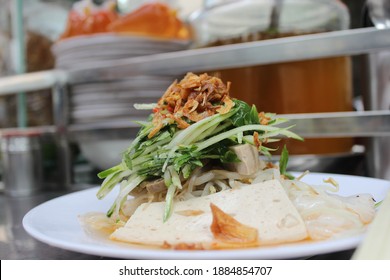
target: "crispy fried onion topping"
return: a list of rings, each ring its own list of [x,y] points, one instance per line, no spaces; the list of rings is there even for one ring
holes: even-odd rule
[[[249,247],[259,247],[258,234],[258,229],[244,225],[239,222],[231,216],[226,213],[214,204],[210,202],[210,206],[212,214],[212,221],[210,229],[215,239],[211,244],[193,243],[185,243],[171,244],[165,241],[162,246],[163,249],[184,250],[193,250],[216,249],[231,249]]]
[[[188,73],[180,82],[175,81],[170,85],[153,110],[154,114],[152,122],[154,126],[153,130],[149,133],[148,137],[150,138],[160,131],[161,128],[168,124],[176,123],[179,129],[184,129],[188,127],[191,122],[197,122],[205,118],[213,115],[217,113],[224,114],[230,111],[234,104],[229,95],[230,81],[225,85],[219,78],[210,76],[206,74],[197,75],[192,73]]]
[[[240,248],[245,247],[252,247],[259,246],[258,241],[258,233],[257,229],[242,224],[212,203],[210,205],[212,213],[213,219],[211,224],[210,229],[216,241],[211,245],[213,249]]]

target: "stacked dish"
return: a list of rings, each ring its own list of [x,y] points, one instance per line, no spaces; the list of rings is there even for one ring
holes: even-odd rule
[[[183,50],[189,48],[189,41],[181,40],[167,40],[150,37],[134,36],[111,34],[100,34],[79,36],[59,41],[53,46],[52,50],[56,58],[56,68],[69,69],[76,68],[81,66],[85,67],[100,61],[114,60],[155,54]]]
[[[172,83],[173,77],[169,76],[132,76],[125,80],[117,80],[105,82],[74,85],[71,89],[70,102],[70,122],[74,124],[119,120],[127,119],[136,120],[144,120],[150,114],[150,110],[136,110],[133,104],[140,103],[156,103],[168,86]]]
[[[70,123],[74,124],[98,122],[108,120],[126,119],[139,120],[145,119],[150,112],[135,110],[133,104],[138,103],[155,103],[176,77],[170,76],[144,76],[132,76],[125,79],[85,83],[73,85],[70,94]],[[69,70],[93,67],[99,62],[108,61],[113,62],[128,58],[182,50],[189,48],[189,41],[181,40],[167,40],[149,37],[122,35],[102,33],[93,35],[77,36],[57,42],[52,49],[56,59],[56,68]]]
[[[72,85],[69,94],[69,121],[71,125],[85,125],[89,128],[108,123],[110,127],[115,127],[115,123],[120,123],[134,121],[145,121],[151,110],[135,110],[134,103],[156,103],[168,87],[177,77],[164,75],[138,75],[122,79],[88,82]],[[97,34],[74,37],[57,42],[52,49],[56,59],[56,68],[70,70],[92,68],[100,62],[109,62],[114,63],[122,59],[183,50],[189,48],[189,41],[179,40],[165,40],[151,37],[131,36],[108,34]],[[80,146],[82,152],[88,161],[98,168],[105,168],[118,160],[123,149],[127,146],[129,140],[120,135],[115,139],[105,139],[101,134],[98,139],[92,136],[87,139],[76,136],[76,140]],[[107,144],[111,149],[105,149]],[[97,159],[95,155],[102,155]]]

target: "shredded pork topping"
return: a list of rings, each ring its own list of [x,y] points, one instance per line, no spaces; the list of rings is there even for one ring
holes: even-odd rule
[[[155,128],[149,133],[148,137],[150,138],[160,131],[161,128],[168,124],[176,123],[179,129],[185,129],[192,123],[197,122],[205,118],[218,113],[224,114],[230,111],[234,104],[229,95],[230,81],[225,85],[219,78],[210,76],[206,74],[197,75],[189,72],[180,82],[175,81],[168,88],[153,110],[154,114],[152,122]]]

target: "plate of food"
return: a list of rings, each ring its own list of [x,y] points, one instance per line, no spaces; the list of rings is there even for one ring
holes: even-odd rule
[[[23,224],[27,232],[39,240],[54,246],[79,252],[117,258],[148,259],[284,259],[299,258],[354,248],[358,245],[375,216],[376,208],[390,188],[390,181],[355,176],[305,172],[299,173],[287,172],[288,156],[287,148],[283,147],[278,165],[269,161],[272,150],[267,143],[276,142],[283,136],[302,140],[293,132],[287,120],[278,118],[273,114],[258,112],[257,108],[229,96],[229,83],[225,84],[219,79],[206,74],[198,75],[189,73],[180,81],[175,81],[166,91],[156,104],[137,104],[136,109],[153,111],[149,121],[140,122],[140,130],[123,154],[117,165],[100,172],[98,176],[103,180],[101,186],[63,196],[47,202],[34,208],[24,217]]]

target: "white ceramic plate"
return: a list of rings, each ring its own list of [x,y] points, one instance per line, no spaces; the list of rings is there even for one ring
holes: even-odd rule
[[[76,92],[79,94],[101,92],[131,91],[148,90],[166,90],[171,83],[175,80],[175,76],[140,76],[133,76],[126,79],[117,80],[75,85],[72,88],[72,93]]]
[[[102,201],[97,200],[95,196],[98,188],[93,188],[59,197],[38,206],[27,213],[23,220],[23,226],[30,235],[43,242],[56,247],[78,252],[108,257],[132,259],[285,259],[298,258],[340,251],[355,248],[362,239],[363,235],[318,242],[290,244],[264,248],[244,249],[240,250],[206,251],[183,251],[161,250],[141,248],[91,237],[85,234],[78,221],[78,215],[94,211],[105,212],[110,206],[116,194],[111,194]],[[340,195],[352,195],[360,193],[371,193],[377,201],[382,200],[390,188],[390,181],[355,176],[314,173],[306,176],[304,181],[314,184],[321,184],[323,179],[331,177],[337,180],[340,185]]]
[[[150,37],[143,36],[119,35],[109,33],[111,34],[96,34],[69,38],[56,43],[53,47],[53,52],[57,55],[72,51],[72,52],[82,50],[86,48],[107,48],[107,46],[112,47],[123,47],[127,49],[136,48],[150,48],[169,51],[181,50],[188,48],[189,41],[175,40],[169,40]]]
[[[164,91],[165,90],[146,90],[132,91],[134,90],[123,91],[103,92],[103,91],[92,93],[84,93],[80,94],[76,92],[73,92],[71,98],[71,104],[74,106],[87,106],[95,104],[122,104],[123,102],[136,103],[156,103],[156,99],[158,101]]]
[[[63,68],[92,67],[98,62],[117,60],[140,56],[144,56],[168,52],[185,50],[189,48],[189,41],[157,39],[159,38],[136,36],[125,36],[113,34],[93,34],[95,35],[80,36],[69,38],[56,43],[52,48],[52,50],[56,58],[56,68]]]
[[[132,119],[136,118],[139,119],[143,119],[145,122],[150,114],[150,112],[146,110],[138,110],[134,109],[134,103],[126,103],[121,107],[119,103],[118,106],[107,106],[98,110],[94,109],[96,108],[78,109],[73,110],[70,114],[71,120],[79,123],[82,122],[94,122],[115,118],[125,118]]]

